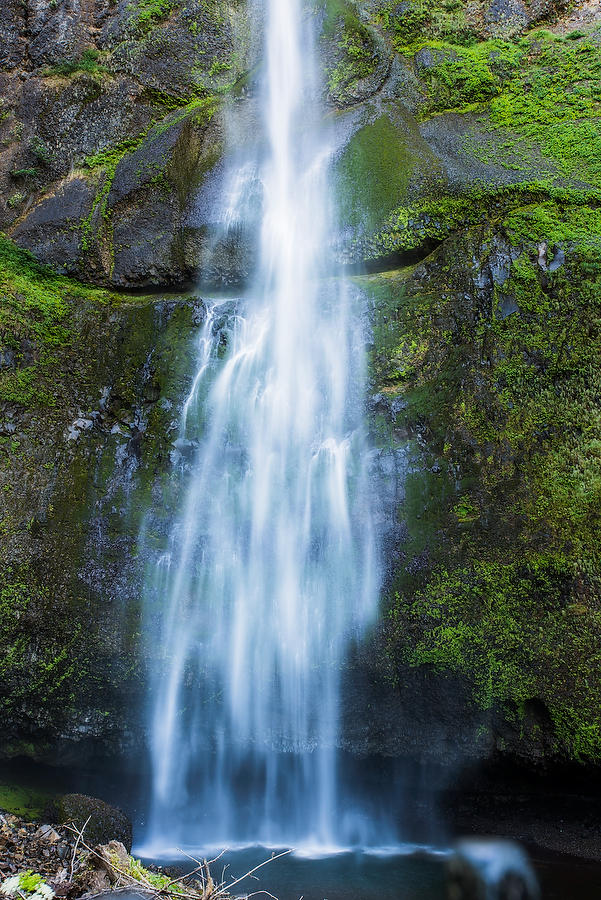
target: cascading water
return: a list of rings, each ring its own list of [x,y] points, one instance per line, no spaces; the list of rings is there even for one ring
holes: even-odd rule
[[[347,843],[357,838],[337,769],[340,672],[351,641],[374,615],[378,591],[378,570],[366,467],[367,452],[363,424],[363,337],[348,283],[328,272],[324,258],[330,220],[327,172],[332,153],[326,130],[308,125],[315,120],[316,71],[310,16],[304,19],[300,0],[266,0],[266,61],[262,99],[267,149],[259,174],[263,195],[260,260],[254,287],[242,302],[210,302],[200,338],[198,369],[182,414],[178,441],[184,501],[171,530],[167,549],[147,575],[148,625],[154,641],[164,649],[166,665],[153,686],[152,737],[152,807],[148,825],[147,846],[218,845],[246,842],[286,845]]]

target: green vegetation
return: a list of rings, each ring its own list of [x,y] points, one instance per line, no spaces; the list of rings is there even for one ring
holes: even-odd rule
[[[11,177],[16,179],[21,178],[33,178],[37,177],[38,173],[38,169],[34,167],[25,168],[15,169],[11,172]]]
[[[116,305],[129,302],[126,296],[116,297],[106,290],[89,287],[65,276],[58,275],[49,267],[37,262],[31,254],[19,248],[0,232],[0,352],[8,362],[0,372],[0,402],[15,404],[30,408],[56,406],[59,400],[68,357],[73,351],[72,308],[76,305],[87,304],[101,308],[110,302]],[[0,450],[11,447],[8,439],[0,437]]]
[[[401,6],[393,0],[386,3],[381,3],[374,20],[389,33],[396,48],[400,49],[422,39],[425,35],[434,40],[445,40],[457,45],[469,45],[475,43],[477,39],[474,28],[466,22],[466,4],[460,0],[444,0],[427,4],[419,0]]]
[[[2,893],[6,896],[11,897],[30,898],[30,900],[53,900],[55,894],[53,889],[50,885],[46,883],[41,875],[30,870],[25,870],[4,880],[2,887]]]
[[[139,33],[144,34],[148,32],[153,26],[167,18],[175,6],[175,0],[135,0],[129,5],[132,12],[132,21]]]
[[[368,28],[360,20],[351,4],[342,0],[327,0],[325,7],[325,17],[323,27],[323,36],[329,41],[336,36],[336,59],[327,72],[328,88],[331,95],[339,101],[345,100],[347,93],[357,81],[367,78],[375,72],[378,64],[378,56],[373,37]]]
[[[125,872],[125,875],[137,882],[150,885],[160,891],[160,890],[169,886],[172,893],[187,893],[185,886],[173,884],[174,879],[172,875],[167,875],[160,873],[152,872],[145,867],[141,861],[131,856],[128,857],[128,867],[124,870],[121,858],[116,853],[110,853],[109,857],[111,864],[118,869]]]
[[[11,783],[0,783],[0,809],[18,816],[26,821],[39,821],[44,815],[53,798],[49,794]]]
[[[99,62],[101,55],[99,51],[93,48],[89,48],[85,50],[80,58],[71,60],[65,60],[58,63],[46,70],[46,75],[54,75],[69,76],[78,72],[85,72],[92,75],[100,75],[108,71]]]
[[[601,665],[598,637],[601,626],[601,610],[593,608],[571,596],[573,574],[561,556],[531,554],[521,563],[504,563],[476,560],[472,565],[452,571],[441,569],[435,572],[426,587],[409,600],[398,596],[392,615],[393,622],[413,623],[411,629],[404,637],[406,658],[410,665],[427,665],[436,669],[460,672],[473,683],[476,702],[486,708],[500,703],[518,724],[525,705],[534,697],[541,699],[548,708],[556,730],[557,751],[581,761],[601,758],[601,721],[599,715],[601,689],[595,676]]]
[[[73,690],[76,682],[82,675],[78,672],[77,653],[73,648],[78,644],[81,628],[74,616],[69,604],[61,610],[60,619],[50,614],[54,602],[48,589],[36,582],[34,573],[28,570],[5,567],[3,571],[4,580],[0,595],[0,721],[14,709],[35,709],[36,705],[49,708],[55,697],[59,697],[62,703],[73,701]],[[58,714],[62,720],[69,711],[64,708]],[[46,710],[37,714],[43,718],[49,714]]]
[[[527,155],[537,150],[553,165],[558,175],[601,187],[601,48],[597,40],[582,38],[572,41],[563,41],[544,32],[533,32],[524,42],[527,62],[506,85],[501,93],[491,101],[488,122],[496,135],[479,150],[484,160],[498,160],[503,153]]]
[[[527,48],[522,45],[500,40],[491,40],[468,47],[459,46],[440,41],[425,41],[421,40],[404,49],[405,54],[415,57],[421,79],[426,86],[428,97],[428,105],[422,115],[448,110],[470,109],[495,97],[501,93],[505,84],[516,76],[527,55]]]
[[[382,115],[374,123],[366,125],[355,134],[337,164],[337,194],[340,199],[340,219],[347,225],[357,226],[364,223],[370,230],[386,219],[405,194],[414,161],[414,155],[402,128],[394,124],[387,115]]]
[[[460,672],[473,685],[474,701],[485,708],[498,707],[518,728],[527,702],[536,698],[546,706],[554,732],[554,754],[582,760],[601,759],[601,594],[599,532],[601,501],[601,419],[598,400],[601,364],[601,210],[549,199],[517,207],[490,225],[452,236],[421,268],[415,283],[411,271],[362,279],[375,299],[377,312],[373,371],[384,391],[405,398],[404,426],[427,442],[428,455],[414,447],[415,472],[408,477],[403,515],[410,532],[404,548],[409,560],[427,552],[429,565],[400,570],[390,613],[391,654],[411,665]],[[482,270],[494,272],[490,294],[475,287]]]
[[[421,112],[422,118],[450,110],[464,112],[482,111],[477,125],[488,131],[488,135],[466,142],[465,151],[486,162],[495,162],[508,168],[518,169],[533,162],[539,154],[550,166],[550,173],[567,178],[575,178],[601,188],[601,47],[596,39],[580,36],[567,40],[537,29],[517,41],[491,40],[464,47],[440,40],[420,39],[400,48],[405,55],[414,59],[419,77],[427,92],[427,101]]]
[[[180,107],[157,124],[151,126],[135,138],[128,138],[116,145],[105,149],[86,158],[85,167],[98,173],[99,179],[97,192],[89,216],[82,222],[82,248],[85,253],[89,248],[93,233],[94,223],[99,223],[98,235],[106,225],[110,229],[111,210],[106,205],[114,181],[118,165],[126,156],[134,153],[146,143],[151,143],[169,130],[187,119],[201,127],[209,123],[217,108],[217,99],[211,96],[194,99],[185,105]],[[155,179],[168,167],[168,160],[163,158],[162,163],[153,163]]]
[[[68,310],[65,298],[67,280],[56,275],[48,268],[39,264],[27,253],[18,249],[5,237],[0,236],[0,346],[4,354],[9,353],[14,359],[14,369],[4,369],[0,375],[0,400],[29,404],[33,402],[52,403],[51,395],[45,385],[44,372],[52,366],[56,349],[68,341],[69,333],[66,324]]]

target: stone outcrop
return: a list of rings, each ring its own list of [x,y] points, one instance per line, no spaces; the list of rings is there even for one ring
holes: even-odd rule
[[[386,532],[386,592],[381,623],[345,672],[344,747],[359,754],[427,755],[435,762],[509,758],[532,767],[561,762],[598,764],[601,754],[600,597],[598,569],[599,349],[601,140],[597,86],[601,58],[596,20],[586,19],[588,32],[568,31],[560,3],[481,2],[429,4],[316,0],[328,117],[336,147],[332,163],[340,221],[331,238],[331,254],[348,267],[373,310],[370,417]],[[202,299],[170,292],[198,279],[211,285],[238,284],[252,271],[256,238],[251,212],[260,204],[256,184],[249,187],[249,228],[223,232],[215,212],[228,187],[223,152],[228,133],[257,134],[252,42],[245,4],[232,1],[9,0],[0,22],[0,226],[10,239],[0,238],[0,470],[3,541],[0,601],[0,712],[5,754],[47,757],[130,752],[143,733],[135,714],[154,650],[139,644],[140,561],[135,559],[135,536],[150,502],[164,513],[149,524],[159,533],[176,498],[170,477],[177,408],[189,384]],[[51,268],[39,267],[18,245]],[[159,294],[130,293],[153,286]]]

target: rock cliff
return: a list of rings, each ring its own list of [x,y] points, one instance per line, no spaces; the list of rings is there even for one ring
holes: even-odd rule
[[[326,99],[337,148],[333,164],[341,227],[331,237],[331,254],[348,267],[373,310],[371,423],[382,472],[397,473],[387,548],[387,582],[381,624],[349,665],[345,745],[361,753],[424,754],[439,761],[476,756],[507,757],[534,766],[560,761],[597,765],[601,756],[601,598],[597,536],[600,494],[601,113],[599,25],[586,3],[566,10],[553,0],[436,0],[432,3],[314,0],[307,13],[318,17]],[[195,330],[204,313],[199,297],[169,294],[198,280],[211,285],[242,284],[253,264],[253,228],[219,244],[214,198],[224,191],[222,149],[232,123],[253,122],[255,55],[246,4],[229,0],[9,0],[0,23],[0,228],[0,432],[2,532],[0,610],[0,712],[5,754],[53,755],[57,748],[119,753],[134,745],[145,670],[153,651],[140,652],[135,537],[151,496],[158,507],[168,497],[174,420],[190,376]]]

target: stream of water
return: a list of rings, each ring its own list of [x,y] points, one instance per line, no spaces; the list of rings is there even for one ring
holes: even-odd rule
[[[147,574],[147,631],[166,656],[152,687],[151,735],[152,799],[144,851],[151,855],[170,847],[256,843],[324,848],[381,842],[383,822],[375,822],[338,770],[340,672],[350,643],[361,635],[376,613],[379,584],[378,553],[367,472],[368,449],[364,425],[364,334],[349,283],[328,269],[325,260],[332,206],[327,174],[332,151],[327,130],[320,126],[319,91],[313,31],[314,17],[303,15],[301,0],[265,0],[264,78],[260,91],[265,150],[256,173],[263,192],[259,263],[252,287],[240,302],[210,301],[198,346],[198,368],[183,408],[176,448],[185,499],[170,531],[168,547]],[[235,207],[244,191],[230,191],[234,206],[224,211],[225,222],[238,222],[244,211]],[[232,183],[243,181],[246,173],[232,172]]]

